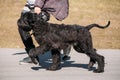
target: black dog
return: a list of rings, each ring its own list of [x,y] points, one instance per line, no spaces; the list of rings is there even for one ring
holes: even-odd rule
[[[47,51],[51,50],[52,54],[53,63],[52,64],[49,68],[48,66],[48,70],[57,70],[59,68],[60,62],[60,51],[61,49],[65,49],[67,46],[72,45],[74,49],[78,52],[80,52],[84,53],[88,56],[90,57],[90,61],[88,67],[89,68],[93,67],[96,61],[98,64],[98,68],[95,70],[93,71],[97,73],[104,72],[104,57],[96,53],[96,51],[93,47],[91,34],[90,34],[89,30],[93,28],[93,27],[102,28],[107,28],[110,24],[110,20],[106,26],[101,26],[97,24],[92,24],[87,26],[73,25],[55,24],[49,23],[43,20],[42,19],[40,15],[33,13],[28,12],[23,15],[22,22],[25,22],[21,24],[21,21],[18,22],[18,24],[19,26],[20,24],[23,29],[28,30],[32,29],[34,33],[33,34],[36,40],[39,44],[41,46],[39,46],[35,48],[30,50],[29,56],[30,56],[33,62],[33,63],[37,64],[36,58],[35,58],[38,54],[42,54]],[[27,27],[27,29],[26,28],[27,25],[29,25],[32,27]]]

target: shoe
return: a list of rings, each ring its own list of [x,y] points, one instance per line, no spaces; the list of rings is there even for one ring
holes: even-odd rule
[[[24,59],[19,61],[19,63],[20,65],[25,64],[32,63],[32,61],[30,57],[28,57],[24,58]]]
[[[66,54],[62,59],[63,61],[70,60],[70,56],[66,56]]]

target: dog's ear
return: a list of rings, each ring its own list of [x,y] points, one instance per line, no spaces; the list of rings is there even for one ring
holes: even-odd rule
[[[21,28],[26,31],[30,31],[32,27],[31,25],[30,27],[29,20],[31,20],[30,17],[31,13],[27,12],[25,13],[21,13],[21,16],[19,20],[18,18],[17,24],[19,28]]]
[[[21,15],[17,22],[17,24],[19,27],[23,27],[28,26],[28,24],[26,20],[24,19],[26,19],[23,15],[25,14],[21,13]]]
[[[25,13],[24,13],[22,17],[24,22],[27,24],[28,24],[28,21],[29,23],[32,19],[32,13],[28,12],[27,12]]]
[[[33,25],[35,22],[39,20],[39,14],[30,12],[29,12],[25,14],[25,16],[24,20],[28,22],[30,24],[28,25]]]

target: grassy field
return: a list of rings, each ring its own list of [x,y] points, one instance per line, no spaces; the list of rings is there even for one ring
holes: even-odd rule
[[[102,48],[107,49],[107,48],[116,49],[120,49],[120,0],[69,0],[70,4],[69,13],[69,15],[64,21],[60,22],[56,20],[52,17],[50,21],[50,22],[59,23],[72,24],[87,25],[93,23],[97,23],[103,25],[107,24],[107,21],[110,20],[111,22],[111,24],[109,28],[103,30],[96,28],[92,29],[91,32],[92,34],[94,47],[98,48]],[[18,17],[19,19],[20,13],[25,3],[25,0],[0,0],[0,48],[22,48],[24,47],[22,43],[17,29],[17,24],[16,24]],[[35,44],[37,45],[36,41]]]

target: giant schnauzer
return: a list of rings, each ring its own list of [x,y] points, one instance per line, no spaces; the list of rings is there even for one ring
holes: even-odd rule
[[[64,49],[70,45],[73,46],[73,47],[76,51],[81,53],[81,52],[86,54],[86,55],[90,57],[90,60],[88,66],[89,70],[97,61],[98,67],[96,70],[94,70],[95,73],[99,73],[104,72],[104,62],[105,64],[104,57],[101,55],[97,54],[95,48],[94,50],[92,40],[91,33],[88,31],[94,27],[100,28],[102,29],[107,28],[110,24],[110,20],[107,25],[103,26],[101,26],[97,24],[91,24],[87,26],[74,25],[56,24],[50,23],[45,20],[43,20],[43,18],[41,14],[39,15],[35,13],[28,12],[23,15],[25,17],[21,18],[18,22],[18,25],[25,30],[29,30],[31,29],[33,30],[33,34],[35,38],[39,45],[38,47],[31,49],[29,55],[31,58],[33,62],[33,63],[37,64],[36,56],[40,54],[42,54],[46,52],[47,51],[51,50],[52,54],[52,56],[53,62],[51,66],[46,69],[51,70],[57,70],[59,68],[60,64],[60,50],[63,49]],[[26,27],[29,26],[31,27]]]

